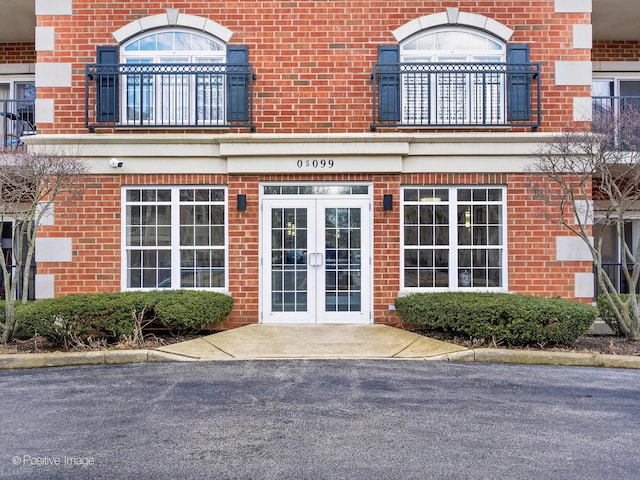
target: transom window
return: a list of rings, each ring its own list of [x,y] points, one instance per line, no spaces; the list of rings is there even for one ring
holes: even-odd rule
[[[226,190],[222,187],[193,187],[127,188],[124,192],[124,226],[123,230],[125,249],[124,259],[125,289],[190,288],[223,289],[226,285]]]
[[[332,185],[328,186],[322,185],[266,185],[263,191],[265,195],[369,195],[369,185]]]
[[[403,287],[409,289],[429,289],[452,290],[464,289],[485,290],[504,290],[506,274],[505,192],[503,187],[404,187],[403,192],[403,253],[402,257]]]
[[[154,32],[138,37],[123,45],[121,49],[121,56],[124,63],[139,66],[128,69],[125,81],[126,87],[122,92],[122,103],[125,107],[123,111],[125,123],[140,124],[184,125],[193,124],[207,125],[224,123],[225,102],[223,65],[226,60],[226,46],[218,40],[205,34],[187,31],[176,30]],[[203,67],[213,64],[221,67]],[[202,65],[199,70],[193,65]],[[144,65],[155,65],[145,69]]]
[[[400,48],[400,60],[403,64],[412,63],[416,65],[404,65],[402,79],[402,123],[419,125],[504,124],[506,112],[505,97],[506,84],[504,72],[497,64],[506,62],[506,47],[503,42],[482,32],[460,28],[446,28],[423,32],[403,43]]]

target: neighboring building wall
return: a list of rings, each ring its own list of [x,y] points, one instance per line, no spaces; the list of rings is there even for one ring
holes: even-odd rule
[[[95,62],[97,45],[116,45],[113,33],[131,22],[151,16],[165,14],[167,8],[178,9],[180,13],[211,19],[233,32],[229,44],[250,46],[249,60],[254,66],[257,77],[255,85],[255,123],[260,133],[314,133],[367,132],[371,123],[372,87],[370,76],[379,44],[397,44],[393,31],[422,17],[444,13],[448,7],[483,16],[514,31],[508,42],[531,44],[531,61],[541,63],[543,119],[542,130],[558,130],[582,116],[574,112],[575,100],[589,97],[590,54],[590,2],[575,0],[568,8],[559,0],[537,0],[534,5],[520,0],[508,0],[455,2],[389,1],[381,3],[361,2],[276,1],[232,0],[193,3],[188,1],[158,2],[129,2],[122,8],[114,9],[112,2],[93,0],[64,0],[37,11],[37,31],[44,40],[38,46],[38,97],[45,106],[39,109],[38,130],[42,133],[67,133],[84,132],[84,64]]]
[[[640,61],[640,41],[593,41],[592,60],[599,62],[615,62],[636,61]]]
[[[23,42],[19,43],[12,43],[0,44],[0,64],[20,64],[29,63],[31,64],[36,62],[35,44],[32,42]]]

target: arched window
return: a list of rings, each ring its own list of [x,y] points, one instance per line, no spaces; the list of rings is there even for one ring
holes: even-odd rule
[[[133,66],[126,69],[125,86],[121,91],[123,108],[124,123],[133,124],[166,125],[212,125],[225,123],[224,117],[225,107],[225,86],[224,65],[226,61],[226,45],[214,37],[200,32],[195,32],[184,29],[173,29],[148,32],[134,38],[121,45],[120,54],[123,63]]]
[[[467,28],[454,28],[450,27],[426,31],[412,37],[401,44],[401,61],[411,62],[416,61],[443,62],[453,61],[458,62],[504,62],[506,58],[506,48],[504,42],[483,32],[471,30]]]
[[[506,57],[506,46],[503,41],[478,30],[460,27],[445,27],[421,32],[409,38],[400,45],[400,61],[403,65],[401,106],[402,110],[402,123],[414,125],[495,125],[505,123],[506,111],[506,79],[504,68]]]

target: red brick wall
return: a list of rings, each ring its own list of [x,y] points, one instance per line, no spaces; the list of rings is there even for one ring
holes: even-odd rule
[[[545,180],[530,174],[510,174],[508,178],[507,205],[509,259],[509,290],[518,293],[551,297],[556,296],[572,299],[574,295],[574,277],[576,273],[592,273],[593,266],[591,261],[580,261],[562,262],[556,260],[556,238],[562,236],[572,236],[568,229],[554,220],[559,218],[559,205],[553,201],[553,195],[560,192],[553,192],[550,184],[545,185],[548,201],[532,196],[532,184],[542,184]],[[565,211],[566,219],[571,219],[572,211]],[[585,302],[592,299],[577,299]]]
[[[591,262],[556,262],[556,236],[569,235],[566,230],[544,218],[545,204],[533,198],[529,185],[532,179],[526,174],[435,174],[375,175],[351,174],[329,175],[261,175],[231,176],[194,174],[190,175],[104,175],[88,177],[84,195],[80,202],[62,201],[56,205],[55,225],[43,227],[38,236],[73,238],[73,261],[65,263],[38,263],[38,274],[55,274],[55,296],[102,291],[119,291],[121,287],[121,186],[126,185],[157,185],[228,184],[228,222],[229,290],[235,301],[233,313],[223,324],[224,329],[258,322],[259,311],[259,182],[359,181],[373,182],[373,236],[373,296],[374,322],[396,325],[399,318],[389,309],[400,289],[400,265],[401,185],[507,185],[507,212],[509,280],[508,290],[515,293],[572,298],[575,272],[591,273]],[[239,213],[234,206],[237,193],[247,194],[247,210]],[[394,194],[393,211],[385,212],[382,208],[382,196],[386,193]]]
[[[38,124],[41,133],[64,133],[83,132],[84,64],[95,62],[96,46],[115,44],[112,33],[130,22],[147,16],[165,13],[167,8],[177,8],[182,13],[210,18],[234,32],[230,44],[249,44],[251,61],[257,75],[255,86],[255,121],[258,131],[284,133],[367,132],[371,121],[372,87],[370,77],[379,44],[394,44],[393,30],[421,16],[444,12],[446,7],[459,7],[461,11],[476,13],[494,19],[515,31],[510,42],[531,44],[531,60],[541,62],[542,74],[543,130],[561,129],[572,122],[572,97],[589,95],[588,86],[554,86],[554,61],[590,60],[590,49],[572,49],[572,24],[590,24],[590,14],[555,14],[553,0],[486,0],[446,1],[390,0],[383,2],[359,1],[339,1],[223,0],[214,2],[170,1],[144,1],[117,2],[93,0],[75,0],[73,4],[74,16],[38,17],[38,26],[54,26],[56,33],[56,52],[38,52],[38,62],[69,62],[73,64],[74,84],[72,88],[38,89],[39,98],[56,98],[56,124]]]
[[[593,41],[592,60],[594,61],[640,61],[640,41]]]
[[[35,44],[32,42],[19,42],[17,43],[8,43],[0,44],[0,64],[12,64],[35,63],[36,59]]]

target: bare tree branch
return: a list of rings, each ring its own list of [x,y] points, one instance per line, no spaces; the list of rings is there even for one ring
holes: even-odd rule
[[[542,173],[541,180],[531,185],[535,195],[544,200],[549,209],[545,215],[547,219],[560,224],[584,241],[592,255],[597,282],[604,297],[616,317],[615,330],[634,340],[640,340],[638,297],[637,293],[640,280],[640,241],[634,245],[625,238],[625,225],[640,213],[640,112],[630,108],[611,109],[595,113],[590,131],[578,130],[564,132],[543,145],[537,153],[537,159],[532,169],[537,173]],[[620,257],[622,278],[628,283],[629,296],[621,296],[616,283],[609,276],[603,265],[603,230],[610,226],[614,227],[621,245]]]
[[[50,212],[55,202],[63,197],[68,202],[80,197],[82,193],[81,176],[87,174],[87,165],[77,157],[57,152],[41,153],[17,152],[0,152],[0,225],[10,221],[13,225],[12,236],[13,254],[11,260],[0,254],[0,265],[5,296],[5,320],[0,326],[2,333],[2,340],[6,343],[14,334],[17,327],[14,312],[16,300],[27,302],[32,261],[35,251],[35,238],[43,217]],[[21,299],[16,298],[20,282],[22,289]]]

